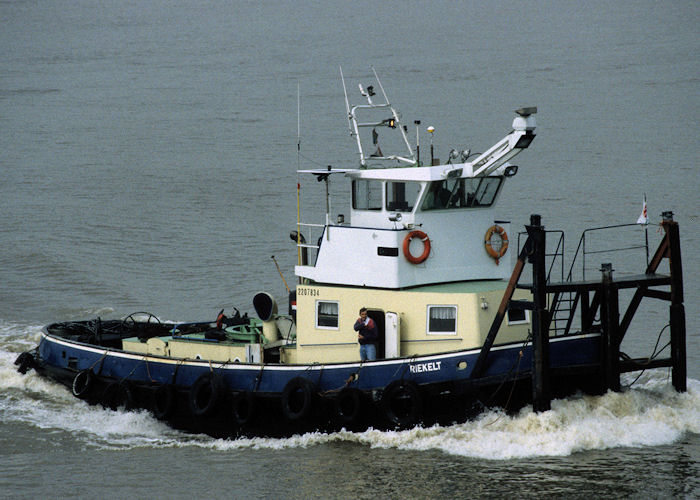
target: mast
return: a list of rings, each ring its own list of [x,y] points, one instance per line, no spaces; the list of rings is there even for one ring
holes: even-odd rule
[[[358,126],[350,107],[347,90],[345,83],[344,76],[342,71],[342,67],[340,67],[341,80],[342,82],[345,98],[346,108],[349,128],[351,137],[355,138],[359,152],[360,156],[360,165],[365,167],[364,160],[364,155],[362,147],[362,143],[359,134]]]
[[[368,160],[375,161],[397,161],[404,164],[400,166],[416,165],[416,157],[407,136],[407,128],[402,125],[399,113],[393,108],[373,66],[372,71],[384,99],[384,103],[377,103],[371,98],[376,95],[372,85],[365,86],[359,85],[360,94],[366,99],[367,103],[358,105],[350,105],[342,69],[340,70],[345,96],[346,108],[349,124],[350,134],[356,141],[360,157],[360,168],[368,168]],[[374,153],[368,155],[365,152],[360,135],[360,128],[372,128],[374,142],[376,143],[378,135],[376,131],[377,127],[385,127],[392,131],[398,129],[406,149],[405,155],[399,154],[384,154],[378,146]],[[386,110],[391,115],[387,118],[379,119],[375,118],[366,122],[359,121],[358,114],[371,113],[377,114],[377,110]]]

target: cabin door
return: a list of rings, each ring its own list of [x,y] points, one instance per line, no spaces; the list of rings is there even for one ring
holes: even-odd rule
[[[385,356],[385,313],[381,310],[368,310],[368,316],[374,321],[377,326],[378,337],[377,344],[377,359],[383,359]]]
[[[399,357],[400,351],[400,318],[398,314],[393,312],[385,312],[385,358],[394,358]]]

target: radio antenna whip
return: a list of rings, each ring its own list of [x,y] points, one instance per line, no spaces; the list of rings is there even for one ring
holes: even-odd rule
[[[347,91],[346,87],[343,73],[342,68],[342,66],[339,66],[340,70],[341,80],[342,81],[345,98],[347,117],[350,120],[348,125],[352,136],[354,135],[351,119],[350,109]]]
[[[297,241],[298,265],[302,265],[302,259],[300,241],[301,237],[300,200],[300,180],[299,176],[300,164],[300,85],[298,79],[297,86],[297,165],[297,180],[296,184],[297,190]],[[288,292],[289,288],[287,288]]]
[[[300,168],[300,83],[298,79],[297,84],[297,163],[298,165],[297,170],[301,169]]]

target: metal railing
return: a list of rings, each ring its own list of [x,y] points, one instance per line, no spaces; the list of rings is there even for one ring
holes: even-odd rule
[[[594,232],[624,228],[640,227],[640,224],[622,224],[618,225],[604,226],[584,230],[580,239],[566,280],[571,282],[576,262],[580,252],[582,260],[582,269],[581,267],[582,278],[585,282],[586,276],[586,256],[589,255],[627,251],[641,249],[645,249],[646,256],[645,267],[648,265],[649,255],[648,239],[646,229],[644,234],[645,238],[644,244],[591,250],[587,250],[586,245],[586,236]]]
[[[326,227],[327,226],[324,224],[301,223],[300,221],[297,225],[297,230],[300,236],[297,242],[298,250],[300,254],[306,254],[307,265],[313,265],[316,260],[318,251],[320,247],[320,238],[322,237]],[[321,228],[319,237],[314,237],[314,232],[313,228]],[[308,229],[307,238],[302,231],[303,228]],[[315,255],[308,255],[309,250],[315,251]]]
[[[547,282],[551,282],[551,275],[556,266],[560,267],[560,279],[564,280],[564,273],[565,265],[564,261],[565,245],[565,236],[563,230],[549,230],[545,233],[550,234],[554,233],[559,235],[554,251],[545,253],[545,258],[551,258],[547,269]],[[527,232],[519,232],[517,242],[518,255],[522,247],[521,244],[521,236],[525,236],[525,241],[527,238]]]
[[[624,229],[639,228],[640,224],[621,224],[587,229],[583,231],[569,268],[568,273],[565,274],[564,252],[565,243],[563,230],[546,231],[547,234],[555,233],[559,235],[553,250],[546,251],[545,256],[548,260],[546,279],[548,284],[552,282],[553,274],[558,275],[558,279],[562,282],[572,282],[579,258],[581,264],[580,277],[584,282],[586,278],[586,256],[589,262],[592,255],[598,255],[622,252],[629,252],[644,249],[646,258],[645,267],[649,264],[649,249],[647,231],[645,230],[642,244],[627,243],[617,246],[611,242],[612,238],[604,239],[603,243],[591,240],[593,234],[602,234],[606,231],[618,231],[618,237]],[[550,313],[550,330],[556,334],[568,334],[573,326],[574,313],[579,304],[580,296],[579,292],[559,292],[548,295],[547,300]],[[518,237],[518,249],[521,248],[521,235],[527,236],[527,232],[519,232]],[[632,242],[633,238],[626,238],[626,234],[623,240]]]

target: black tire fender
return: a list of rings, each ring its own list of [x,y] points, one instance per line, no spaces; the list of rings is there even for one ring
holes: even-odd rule
[[[100,402],[105,409],[117,410],[121,408],[127,411],[134,409],[134,400],[132,391],[128,383],[124,381],[123,382],[111,381],[105,387]]]
[[[295,377],[288,382],[285,387],[282,394],[282,411],[286,419],[292,422],[302,420],[310,414],[313,406],[316,391],[313,383],[308,379],[301,377]]]
[[[171,416],[175,409],[175,402],[176,398],[175,389],[172,384],[160,384],[152,391],[151,398],[151,412],[158,420],[165,420]]]
[[[335,415],[340,424],[347,425],[355,423],[361,418],[363,410],[363,396],[361,391],[355,388],[345,387],[338,394],[335,400]]]
[[[213,414],[218,408],[222,393],[222,381],[220,376],[211,372],[206,372],[199,377],[191,387],[189,401],[192,414],[198,417],[209,416]]]
[[[397,380],[390,383],[384,390],[381,401],[381,407],[384,414],[390,423],[402,428],[414,426],[419,422],[422,415],[422,399],[420,390],[414,382],[408,381]]]
[[[241,392],[236,392],[232,394],[231,405],[231,414],[237,425],[247,425],[253,421],[255,413],[255,400],[253,394],[247,391],[243,391]]]
[[[14,364],[19,366],[18,367],[17,371],[22,374],[26,374],[28,370],[29,370],[35,367],[35,360],[33,355],[28,352],[22,352],[15,361]]]
[[[94,384],[94,377],[92,372],[89,368],[78,372],[75,376],[72,382],[71,389],[74,396],[81,399],[85,399],[89,396]]]

